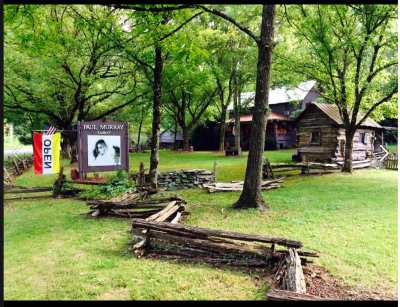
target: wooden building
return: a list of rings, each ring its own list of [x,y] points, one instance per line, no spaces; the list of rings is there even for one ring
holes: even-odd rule
[[[294,123],[296,131],[296,139],[297,151],[294,155],[292,160],[301,161],[303,156],[306,156],[307,161],[318,162],[338,162],[344,160],[346,142],[344,126],[340,116],[338,107],[336,105],[311,102],[307,105],[305,109],[296,119]],[[384,129],[380,125],[370,118],[367,118],[354,135],[353,144],[353,160],[364,160],[377,150],[374,146],[376,135]],[[362,119],[360,114],[359,119]]]
[[[176,149],[182,149],[183,147],[183,134],[179,132],[176,133],[176,140],[175,137],[175,133],[169,130],[165,130],[167,131],[163,131],[160,135],[159,148],[162,149],[171,149],[175,146]],[[147,147],[151,146],[151,139],[146,145]]]
[[[319,95],[319,91],[316,87],[316,81],[312,80],[298,84],[295,88],[283,87],[277,88],[270,90],[269,97],[269,107],[271,112],[268,118],[266,129],[266,137],[270,137],[275,139],[277,143],[277,149],[283,149],[286,145],[293,146],[296,141],[296,136],[293,124],[295,120],[289,116],[294,112],[305,109],[306,103],[315,101]],[[252,121],[253,119],[255,92],[247,92],[241,94],[241,104],[247,111],[240,118],[240,145],[243,151],[248,151],[251,139]],[[235,144],[235,139],[232,133],[233,119],[233,101],[228,108],[231,116],[227,123],[227,127],[225,135],[225,141],[230,143],[231,147]]]

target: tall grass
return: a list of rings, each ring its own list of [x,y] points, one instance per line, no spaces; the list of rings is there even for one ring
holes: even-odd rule
[[[169,260],[137,259],[129,252],[126,244],[132,237],[125,231],[130,228],[129,220],[111,218],[93,219],[79,214],[88,211],[88,207],[81,201],[61,199],[6,201],[4,208],[4,299],[10,300],[266,300],[267,281],[239,270],[223,269],[200,263],[192,264]],[[160,197],[175,194],[187,199],[189,215],[184,217],[182,223],[195,226],[263,235],[284,237],[302,241],[304,250],[316,252],[321,256],[314,261],[351,285],[379,287],[397,290],[398,274],[398,171],[380,170],[357,170],[352,175],[342,174],[302,177],[286,177],[281,189],[264,192],[264,197],[270,209],[263,214],[253,209],[240,210],[232,209],[231,205],[239,198],[240,192],[209,194],[200,188],[161,193]],[[225,158],[221,153],[199,152],[188,154],[173,154],[169,151],[161,151],[160,156],[160,171],[192,168],[212,170],[214,161],[218,162],[218,181],[243,180],[247,158]],[[15,181],[15,185],[36,186],[51,186],[58,175],[36,175],[30,170]],[[289,162],[292,151],[282,151],[266,152],[266,157],[272,162]],[[148,164],[150,154],[131,154],[131,172],[138,170],[140,161]],[[69,161],[62,161],[69,180]],[[116,175],[113,171],[105,176]]]

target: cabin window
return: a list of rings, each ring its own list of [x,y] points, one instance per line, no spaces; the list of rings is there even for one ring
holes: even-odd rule
[[[290,113],[289,109],[289,105],[285,105],[284,115],[287,115],[287,117]]]
[[[311,132],[310,139],[310,144],[313,145],[320,145],[321,143],[321,131],[317,132],[313,131],[315,132]]]
[[[365,133],[359,133],[359,143],[364,144],[365,142]]]

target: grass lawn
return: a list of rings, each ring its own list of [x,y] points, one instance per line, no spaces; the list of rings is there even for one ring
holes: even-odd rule
[[[266,300],[267,282],[239,270],[222,269],[203,264],[189,264],[171,260],[137,259],[129,252],[126,244],[132,237],[125,231],[130,228],[129,220],[111,218],[93,219],[79,214],[89,211],[84,201],[63,199],[5,201],[4,210],[4,300]],[[301,176],[285,178],[281,189],[264,192],[264,197],[271,209],[264,215],[253,209],[235,210],[230,207],[239,198],[240,192],[208,194],[205,190],[193,189],[164,192],[157,196],[179,195],[187,200],[191,215],[185,216],[181,223],[194,226],[271,236],[278,236],[302,241],[304,250],[317,252],[321,257],[313,260],[350,285],[381,287],[390,290],[397,290],[398,276],[398,172],[386,170],[357,170],[353,175],[337,174],[318,176]],[[198,152],[187,154],[174,154],[170,151],[160,151],[160,171],[201,168],[213,171],[214,160],[218,162],[218,181],[243,180],[247,158],[225,158],[222,153]],[[14,185],[35,186],[51,186],[58,175],[35,176],[31,169],[14,181]],[[290,162],[293,150],[265,152],[270,162]],[[148,169],[150,153],[130,155],[131,171],[136,173],[142,161]],[[63,161],[68,180],[71,168],[67,161]],[[103,176],[116,176],[112,171]]]
[[[4,145],[4,150],[14,150],[21,146],[20,150],[21,149],[31,149],[33,148],[32,145],[23,145],[15,138],[11,140],[7,137],[8,138],[5,138],[3,143]]]

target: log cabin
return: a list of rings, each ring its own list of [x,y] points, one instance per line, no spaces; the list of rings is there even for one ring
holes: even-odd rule
[[[283,149],[287,146],[294,147],[296,140],[296,134],[294,128],[294,118],[289,117],[293,112],[305,109],[306,103],[315,101],[318,97],[320,93],[316,86],[316,81],[312,80],[301,83],[294,87],[281,87],[270,90],[269,97],[269,107],[270,111],[267,122],[266,131],[266,137],[274,138],[277,143],[277,149]],[[249,146],[251,139],[251,134],[254,108],[255,92],[246,92],[241,94],[240,102],[246,111],[240,116],[240,145],[243,151],[249,150]],[[236,142],[232,133],[233,127],[233,101],[228,108],[228,112],[230,112],[230,118],[227,122],[227,126],[225,136],[225,141],[230,143],[231,147]]]
[[[296,141],[297,152],[293,156],[293,160],[297,161],[301,161],[305,155],[306,161],[313,162],[330,163],[335,162],[339,162],[344,160],[346,142],[344,125],[339,113],[339,109],[336,105],[330,104],[310,102],[302,113],[295,119]],[[360,160],[364,160],[377,151],[374,145],[376,135],[384,129],[372,119],[368,117],[356,132],[353,141],[353,161]],[[361,114],[357,117],[361,120]]]

